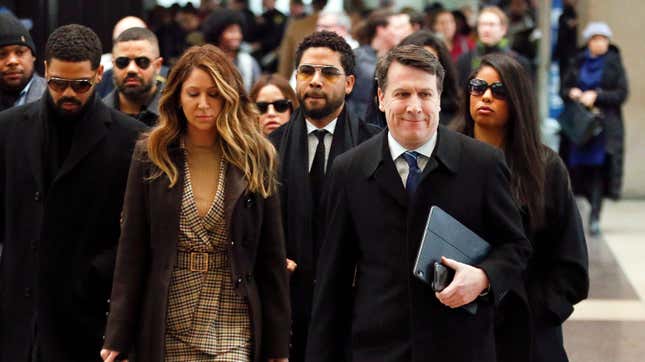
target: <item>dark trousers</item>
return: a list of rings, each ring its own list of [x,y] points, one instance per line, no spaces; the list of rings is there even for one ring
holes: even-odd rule
[[[582,195],[587,199],[591,206],[590,220],[599,220],[603,200],[604,188],[605,182],[603,178],[603,165],[595,165],[591,166],[585,165],[571,167],[570,172],[571,178],[575,194]]]

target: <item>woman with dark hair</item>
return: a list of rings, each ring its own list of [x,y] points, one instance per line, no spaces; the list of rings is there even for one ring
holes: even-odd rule
[[[568,73],[564,76],[560,94],[565,102],[579,102],[588,108],[597,111],[601,116],[602,132],[583,145],[575,145],[563,134],[560,151],[570,170],[574,192],[583,196],[589,201],[591,208],[589,219],[589,233],[596,237],[600,232],[600,216],[603,198],[608,197],[616,200],[620,198],[622,185],[624,146],[624,128],[622,112],[622,105],[628,97],[628,85],[627,76],[618,47],[611,43],[612,31],[606,23],[593,22],[588,24],[583,33],[586,45],[568,67]]]
[[[206,18],[202,24],[202,29],[205,41],[218,47],[224,52],[229,60],[233,62],[240,73],[242,77],[245,91],[249,92],[251,87],[261,75],[261,70],[259,65],[255,59],[248,53],[240,49],[240,47],[244,39],[243,34],[244,18],[240,12],[227,9],[217,9]]]
[[[468,95],[464,102],[465,116],[457,127],[461,132],[503,150],[511,172],[511,185],[514,198],[522,210],[526,233],[533,246],[534,252],[524,277],[528,300],[530,322],[533,344],[530,349],[532,361],[567,361],[562,338],[562,324],[573,311],[573,305],[587,297],[589,284],[587,248],[581,221],[570,186],[567,171],[559,156],[540,142],[539,125],[532,84],[523,66],[510,56],[496,53],[484,56],[479,67],[475,69],[468,79]],[[498,328],[498,350],[501,360],[517,361],[530,359],[514,342],[521,338],[517,326],[524,323],[519,305],[510,303],[513,299],[505,298],[506,302],[500,306],[501,319]],[[523,288],[519,287],[516,291],[521,296]],[[522,342],[528,341],[528,335],[524,335]]]
[[[275,149],[259,130],[256,111],[246,94],[239,74],[223,52],[211,44],[188,49],[171,71],[159,105],[159,123],[137,146],[130,170],[124,203],[121,234],[117,256],[110,311],[101,358],[110,362],[125,354],[137,361],[285,361],[288,354],[290,315],[284,241],[277,189],[277,159]]]
[[[457,74],[455,66],[448,50],[443,41],[429,31],[425,30],[420,30],[408,36],[401,41],[400,45],[405,45],[409,44],[422,46],[423,47],[438,58],[445,71],[444,83],[441,98],[440,124],[446,125],[450,123],[458,113],[462,96],[458,86]]]
[[[293,112],[298,106],[298,101],[295,92],[291,87],[286,79],[279,74],[263,75],[252,88],[250,94],[250,98],[255,104],[260,113],[259,122],[262,132],[267,136],[272,132],[283,124],[288,122]]]
[[[469,37],[457,32],[457,26],[455,18],[452,12],[446,9],[443,9],[434,14],[430,27],[435,33],[441,35],[443,38],[444,43],[449,51],[453,61],[457,61],[458,57],[474,48],[475,42]]]

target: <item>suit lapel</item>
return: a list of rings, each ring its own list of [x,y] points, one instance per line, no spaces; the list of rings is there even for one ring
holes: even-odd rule
[[[109,109],[103,105],[102,101],[95,97],[94,104],[91,110],[89,110],[87,115],[80,120],[74,135],[73,140],[69,154],[65,160],[56,178],[58,179],[73,169],[83,158],[87,156],[97,143],[106,136],[107,132],[106,124],[111,122]]]

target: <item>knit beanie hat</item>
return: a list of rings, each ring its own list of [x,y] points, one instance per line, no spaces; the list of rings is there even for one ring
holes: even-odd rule
[[[33,55],[35,55],[35,45],[28,30],[23,26],[21,22],[9,13],[0,13],[0,47],[11,45],[21,45],[30,48]]]
[[[600,35],[605,37],[611,40],[612,34],[611,29],[606,23],[602,22],[590,22],[586,27],[583,32],[583,37],[586,43],[595,35]]]

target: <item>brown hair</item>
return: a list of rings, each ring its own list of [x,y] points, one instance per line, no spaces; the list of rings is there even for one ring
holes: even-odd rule
[[[182,84],[194,69],[199,69],[209,74],[223,100],[223,107],[216,120],[218,143],[225,160],[242,171],[248,182],[250,191],[258,193],[267,198],[278,189],[276,176],[277,162],[275,147],[262,135],[257,122],[257,113],[245,92],[241,77],[235,67],[222,51],[213,45],[208,44],[201,46],[194,46],[188,49],[173,67],[170,73],[159,104],[159,123],[147,136],[147,156],[159,171],[151,175],[152,180],[164,174],[169,178],[171,188],[178,182],[178,168],[170,159],[168,150],[170,145],[179,143],[180,136],[186,132],[187,121],[181,107],[180,98]]]
[[[500,20],[500,22],[502,26],[508,28],[509,22],[508,16],[506,14],[503,10],[496,6],[486,6],[480,10],[478,17],[478,21],[480,16],[484,13],[491,13],[497,16]]]
[[[299,106],[297,98],[295,92],[291,87],[286,79],[282,76],[277,73],[262,75],[258,80],[253,86],[250,91],[250,97],[251,101],[256,102],[259,93],[265,86],[269,85],[273,85],[277,87],[285,98],[291,101],[292,107],[292,111]]]
[[[394,62],[407,66],[419,69],[433,75],[436,75],[437,81],[437,90],[441,93],[443,86],[443,81],[445,74],[445,70],[437,58],[421,46],[409,44],[407,45],[400,45],[393,48],[384,56],[378,59],[376,67],[375,74],[378,86],[384,92],[387,85],[387,75],[390,65]]]

